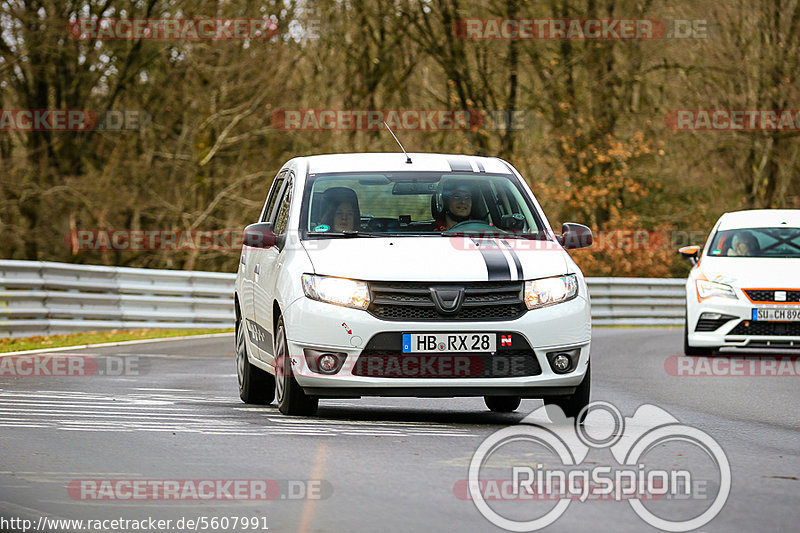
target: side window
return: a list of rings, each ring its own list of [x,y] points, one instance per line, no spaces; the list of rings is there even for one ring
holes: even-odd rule
[[[265,222],[269,221],[277,199],[286,174],[286,170],[280,172],[276,177],[271,188],[259,221],[261,222]]]
[[[292,197],[293,182],[292,175],[289,175],[284,188],[284,193],[277,211],[274,226],[274,234],[279,235],[285,233],[288,221],[289,213]]]

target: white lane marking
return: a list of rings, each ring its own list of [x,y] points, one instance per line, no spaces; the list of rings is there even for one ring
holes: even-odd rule
[[[213,435],[261,436],[270,435],[303,436],[368,435],[385,437],[432,436],[464,437],[477,435],[468,428],[439,423],[391,421],[380,420],[375,421],[315,419],[299,419],[275,416],[275,407],[234,407],[236,400],[231,397],[204,397],[193,391],[182,389],[154,389],[150,391],[140,388],[135,393],[112,395],[67,391],[32,391],[24,392],[0,391],[0,428],[48,428],[66,431],[111,432],[162,432],[203,433]],[[218,404],[213,413],[199,412],[195,407],[210,403]],[[243,411],[249,411],[246,415],[237,417]]]
[[[150,391],[169,392],[197,392],[189,389],[182,389],[160,388],[153,388],[143,387],[139,387],[134,390]]]

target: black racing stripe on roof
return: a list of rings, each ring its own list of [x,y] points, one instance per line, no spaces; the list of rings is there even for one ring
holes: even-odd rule
[[[447,159],[449,166],[450,164],[451,171],[461,171],[472,172],[472,167],[468,161],[464,158],[447,157]]]

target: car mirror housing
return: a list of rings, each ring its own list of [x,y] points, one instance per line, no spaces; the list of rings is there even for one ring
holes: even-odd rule
[[[557,239],[560,244],[566,249],[577,249],[591,246],[593,242],[593,234],[591,229],[584,225],[573,223],[564,223],[562,226],[562,234]]]
[[[274,233],[272,223],[262,222],[249,225],[244,229],[242,241],[244,246],[254,248],[267,249],[276,245],[277,241],[277,237]]]
[[[698,245],[691,245],[680,248],[678,251],[682,256],[692,262],[693,265],[698,262],[698,256],[700,248]]]

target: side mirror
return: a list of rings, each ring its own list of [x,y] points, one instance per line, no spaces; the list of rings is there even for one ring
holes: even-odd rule
[[[254,248],[267,249],[276,245],[277,239],[271,223],[264,222],[249,225],[244,229],[242,241],[244,246]]]
[[[697,265],[700,246],[696,245],[681,247],[678,251],[682,256],[690,261],[693,265]]]
[[[562,234],[557,237],[558,242],[566,249],[577,249],[591,246],[593,242],[593,235],[591,229],[583,225],[575,223],[564,223],[562,226]]]

